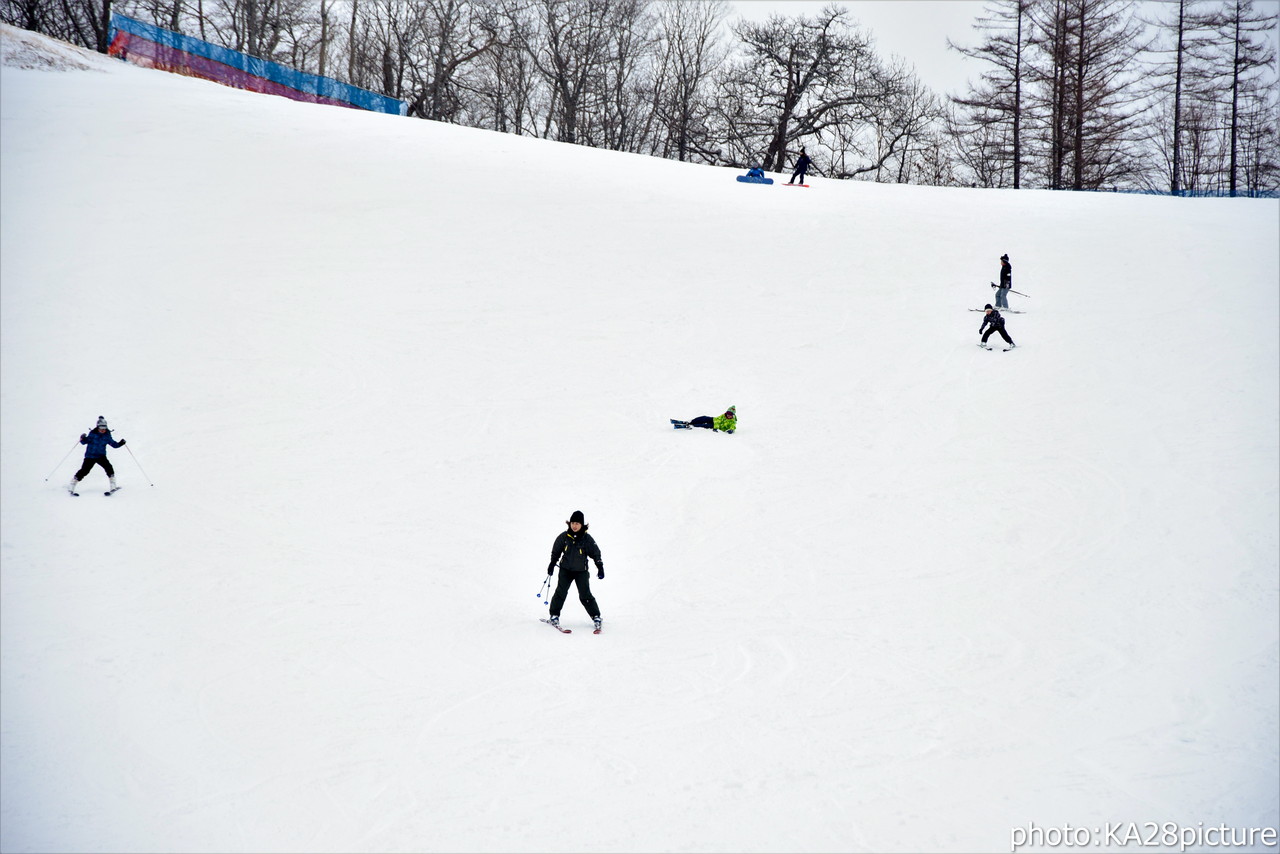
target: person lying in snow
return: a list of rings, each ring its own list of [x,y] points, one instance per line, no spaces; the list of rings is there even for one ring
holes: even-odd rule
[[[691,429],[695,427],[712,429],[713,431],[724,432],[731,434],[735,432],[737,425],[736,406],[730,406],[722,416],[700,416],[689,421],[682,421],[671,419],[673,426],[677,429]]]

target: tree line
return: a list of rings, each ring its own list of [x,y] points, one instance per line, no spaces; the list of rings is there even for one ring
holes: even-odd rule
[[[1178,193],[1260,194],[1280,191],[1276,57],[1269,45],[1277,17],[1255,8],[1252,0],[1175,0],[1161,5],[1163,17],[1144,19],[1133,0],[990,0],[974,26],[974,44],[950,43],[982,69],[965,92],[944,97],[924,86],[905,59],[878,54],[872,34],[845,8],[832,4],[815,15],[775,15],[761,23],[733,17],[725,0],[115,0],[116,11],[171,30],[404,100],[415,117],[685,161],[782,172],[804,146],[820,176],[888,182],[1015,188],[1148,190]],[[105,52],[111,0],[0,0],[0,20]]]

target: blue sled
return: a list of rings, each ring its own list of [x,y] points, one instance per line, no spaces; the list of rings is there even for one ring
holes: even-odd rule
[[[747,183],[770,185],[774,183],[773,179],[765,177],[764,178],[744,176],[737,176],[737,181]]]

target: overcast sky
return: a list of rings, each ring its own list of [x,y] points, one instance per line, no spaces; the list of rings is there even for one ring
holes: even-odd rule
[[[982,35],[973,28],[974,21],[984,14],[985,0],[837,0],[836,5],[847,7],[856,21],[872,31],[881,56],[898,55],[914,65],[920,80],[940,94],[959,94],[966,90],[969,77],[977,78],[987,67],[986,63],[969,59],[945,46],[947,38],[968,46],[977,44]],[[730,4],[738,15],[753,20],[765,20],[772,14],[813,16],[831,0],[731,0]],[[1145,0],[1139,4],[1145,17],[1167,18],[1167,4]],[[1255,0],[1255,8],[1280,15],[1280,0]]]

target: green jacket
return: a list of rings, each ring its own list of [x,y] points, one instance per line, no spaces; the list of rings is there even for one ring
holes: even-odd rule
[[[731,405],[726,413],[714,417],[713,424],[715,430],[733,433],[737,427],[736,408]],[[728,412],[732,412],[735,416],[732,418],[728,417]]]

